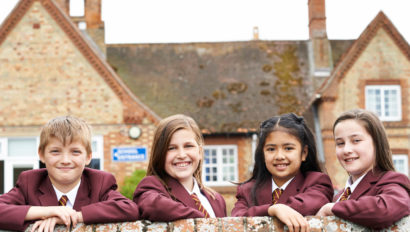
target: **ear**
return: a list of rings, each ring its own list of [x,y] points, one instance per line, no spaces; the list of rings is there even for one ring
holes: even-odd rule
[[[86,163],[85,161],[86,166],[89,165],[92,159],[92,153],[90,153],[86,155]]]
[[[38,150],[38,155],[41,162],[45,164],[45,162],[44,153],[41,152],[39,148]]]
[[[308,153],[308,147],[309,146],[305,145],[302,152],[302,161],[306,161],[306,160]]]

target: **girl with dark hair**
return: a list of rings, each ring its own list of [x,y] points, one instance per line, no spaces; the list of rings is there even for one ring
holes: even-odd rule
[[[292,113],[279,116],[273,117],[263,122],[260,127],[259,141],[255,153],[255,163],[252,176],[251,178],[238,186],[237,195],[237,201],[232,212],[232,216],[275,216],[289,227],[289,231],[308,231],[308,224],[304,216],[309,215],[313,215],[325,204],[331,201],[333,194],[333,188],[329,177],[321,171],[317,157],[315,141],[312,133],[306,124],[303,118]]]
[[[141,219],[153,221],[172,221],[180,219],[195,218],[226,217],[226,206],[223,197],[219,194],[203,185],[201,176],[203,153],[203,138],[199,128],[195,121],[190,117],[180,114],[171,116],[161,120],[155,132],[150,158],[147,171],[147,176],[139,184],[134,193],[133,201],[138,205],[141,212]]]
[[[344,113],[337,118],[334,124],[333,129],[334,137],[336,145],[336,155],[340,163],[350,176],[347,181],[345,189],[335,196],[334,203],[329,203],[323,206],[317,214],[319,216],[330,216],[335,215],[339,217],[371,228],[378,229],[384,228],[390,226],[396,221],[405,216],[410,214],[410,182],[408,177],[402,174],[395,172],[392,160],[392,156],[386,133],[383,125],[376,114],[366,110],[356,109]]]

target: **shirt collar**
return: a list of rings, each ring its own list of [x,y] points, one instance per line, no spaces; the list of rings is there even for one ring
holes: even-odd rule
[[[347,179],[345,187],[345,189],[348,187],[350,187],[350,190],[352,193],[359,184],[364,177],[367,173],[364,174],[358,178],[355,182],[352,183],[352,178],[351,176]]]
[[[57,201],[64,195],[66,195],[68,199],[68,205],[71,205],[71,207],[73,206],[76,198],[76,196],[78,192],[79,187],[81,183],[81,179],[78,184],[72,189],[68,192],[67,193],[63,193],[60,191],[53,185],[53,187],[56,193],[57,197]]]
[[[198,197],[199,195],[197,194],[202,194],[200,190],[199,186],[195,178],[193,178],[194,184],[193,182],[193,187],[192,191],[191,191],[187,189],[186,189],[191,196],[194,192]]]
[[[278,188],[283,190],[284,191],[289,184],[294,178],[293,176],[291,179],[290,179],[286,182],[280,187],[279,188],[275,182],[274,181],[272,177],[272,192],[276,189]]]

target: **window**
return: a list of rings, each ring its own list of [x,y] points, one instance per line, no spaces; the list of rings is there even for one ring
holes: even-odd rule
[[[85,8],[85,0],[70,0],[69,11],[69,15],[75,17],[80,17],[84,16]]]
[[[237,162],[237,146],[233,145],[222,145],[220,146],[205,146],[204,149],[203,179],[204,183],[208,185],[218,186],[225,185],[232,185],[231,181],[232,182],[238,182]]]
[[[406,155],[393,155],[393,163],[396,170],[398,172],[405,174],[407,177],[408,175],[408,156]]]
[[[401,121],[401,90],[399,85],[368,85],[365,89],[365,93],[366,109],[375,112],[379,116],[381,120],[386,121]]]

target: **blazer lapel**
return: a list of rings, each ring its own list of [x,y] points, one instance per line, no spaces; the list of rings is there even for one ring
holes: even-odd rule
[[[300,190],[301,186],[303,186],[304,181],[304,177],[302,173],[300,171],[289,184],[283,192],[279,199],[278,203],[286,203],[289,197],[297,195]]]
[[[258,205],[268,204],[272,204],[272,179],[270,178],[263,182],[259,189],[258,189],[256,194],[257,198],[256,200],[257,200]]]
[[[88,178],[85,178],[85,176],[83,174],[81,178],[81,183],[78,190],[73,208],[78,211],[79,209],[80,211],[82,207],[90,204],[91,202],[90,195],[91,193],[90,188],[90,184]]]
[[[192,208],[196,208],[195,202],[194,201],[191,197],[186,189],[176,180],[172,178],[167,178],[166,181],[167,184],[170,189],[171,192],[179,201]]]
[[[49,175],[47,175],[42,182],[39,187],[40,194],[39,199],[41,206],[58,206],[58,202],[56,193],[55,192],[51,182],[48,176]]]
[[[349,198],[350,199],[356,200],[370,189],[372,186],[380,177],[381,172],[377,170],[372,171],[371,169],[361,181],[352,193]]]
[[[206,197],[211,205],[212,208],[216,217],[223,217],[224,215],[224,209],[221,209],[220,206],[219,202],[215,199],[212,198],[205,190],[201,189],[201,193]]]

